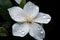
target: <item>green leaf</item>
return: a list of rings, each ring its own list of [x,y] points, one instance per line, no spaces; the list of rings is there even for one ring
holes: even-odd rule
[[[12,7],[12,5],[10,1],[11,0],[0,0],[0,16],[6,20],[10,21],[11,19],[9,14],[7,10],[8,8]]]
[[[6,20],[9,21],[11,21],[11,18],[7,10],[5,10],[1,8],[0,11],[0,16]]]
[[[19,6],[22,8],[23,8],[26,3],[26,0],[22,0]]]
[[[0,7],[4,8],[5,9],[6,9],[12,6],[12,5],[10,1],[11,0],[0,0]]]
[[[6,29],[10,27],[12,23],[8,22],[4,22],[6,23],[2,23],[4,24],[0,27],[4,27]]]
[[[0,25],[1,27],[3,23],[0,22]]]
[[[0,27],[0,36],[7,36],[7,32],[6,29],[5,29],[2,27]]]

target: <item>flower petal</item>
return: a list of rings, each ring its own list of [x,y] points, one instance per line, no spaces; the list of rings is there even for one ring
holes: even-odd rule
[[[15,0],[16,2],[16,3],[20,4],[22,0]]]
[[[42,39],[36,39],[39,40],[44,40]]]
[[[12,26],[12,32],[14,36],[18,36],[23,37],[29,32],[29,26],[25,23],[22,24],[16,23]]]
[[[27,16],[29,16],[33,18],[36,17],[39,11],[39,7],[34,4],[33,3],[29,1],[29,3],[28,1],[24,7],[24,10]]]
[[[40,12],[34,20],[35,22],[42,23],[46,24],[49,23],[51,19],[50,15]]]
[[[32,23],[30,29],[29,34],[36,39],[40,40],[44,40],[43,39],[45,36],[45,32],[42,26],[43,25],[40,25],[36,23],[33,24]]]
[[[13,7],[8,9],[10,15],[12,19],[18,22],[22,22],[26,20],[25,19],[22,13],[23,10],[19,7]]]

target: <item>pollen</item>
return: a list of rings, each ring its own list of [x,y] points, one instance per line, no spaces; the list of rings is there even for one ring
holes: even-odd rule
[[[29,17],[27,17],[26,20],[26,22],[30,24],[33,23],[33,19]]]

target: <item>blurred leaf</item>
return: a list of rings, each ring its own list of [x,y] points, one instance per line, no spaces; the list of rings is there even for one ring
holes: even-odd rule
[[[8,11],[1,8],[0,11],[0,16],[6,20],[9,21],[11,21],[10,15],[9,15]]]
[[[11,0],[0,0],[0,16],[4,18],[6,20],[11,21],[11,19],[7,10],[8,8],[12,7],[12,5],[10,1]]]
[[[11,25],[11,23],[10,22],[6,22],[0,27],[4,27],[6,29],[10,27]]]
[[[0,7],[1,7],[5,9],[11,7],[12,5],[10,1],[11,0],[0,0]]]
[[[22,0],[19,6],[22,8],[23,8],[26,2],[26,0]]]
[[[0,36],[7,36],[7,31],[2,27],[0,27]]]
[[[0,23],[0,27],[2,24],[3,23]]]

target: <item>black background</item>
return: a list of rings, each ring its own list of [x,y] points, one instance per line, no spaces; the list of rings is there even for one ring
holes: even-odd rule
[[[56,26],[56,0],[27,0],[27,2],[30,1],[37,5],[38,7],[39,5],[40,10],[38,11],[43,12],[49,14],[52,18],[50,22],[50,23],[46,24],[45,23],[43,28],[45,29],[46,35],[44,39],[45,40],[52,40],[56,39],[55,36],[56,38],[56,33],[59,32],[55,29],[57,29]],[[12,31],[11,28],[12,30],[11,26],[8,30],[9,31],[8,35],[10,36],[6,37],[1,37],[4,38],[7,40],[11,39],[14,40],[36,40],[28,34],[24,37],[23,38],[19,37],[15,37],[12,35]],[[18,6],[18,4],[13,0],[11,0],[11,1],[14,6]],[[3,20],[3,19],[2,18],[2,20]]]

